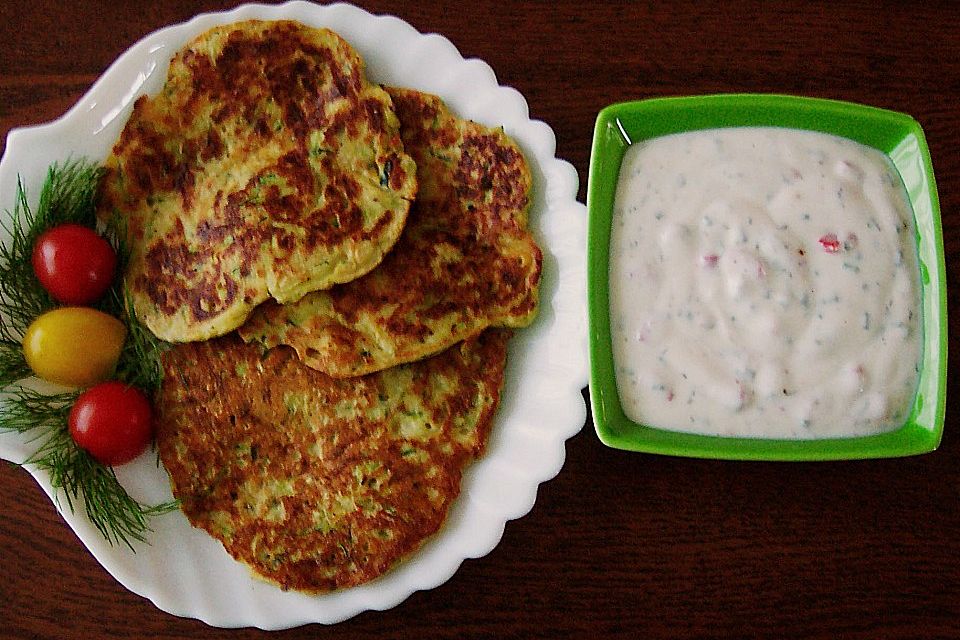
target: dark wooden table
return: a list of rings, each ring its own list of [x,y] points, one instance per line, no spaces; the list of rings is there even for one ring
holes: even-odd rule
[[[333,627],[310,626],[276,633],[285,638],[712,638],[960,638],[960,416],[948,407],[945,435],[939,451],[917,458],[861,462],[794,464],[718,462],[629,454],[601,446],[589,422],[567,445],[567,461],[558,477],[542,486],[532,513],[508,525],[501,544],[485,558],[467,561],[449,582],[431,591],[417,593],[391,611],[365,613]],[[558,136],[557,155],[574,163],[585,185],[593,122],[598,110],[610,102],[654,96],[719,92],[781,92],[851,100],[911,113],[926,129],[940,191],[949,278],[955,286],[960,276],[960,5],[943,2],[722,2],[448,2],[422,0],[415,2],[360,2],[372,13],[395,13],[423,32],[442,32],[467,56],[482,58],[527,98],[532,116],[550,123]],[[223,630],[168,615],[116,583],[80,544],[27,473],[7,464],[0,465],[0,638],[252,638],[266,635],[257,629]],[[79,2],[0,2],[0,138],[12,127],[49,121],[66,111],[122,51],[151,31],[203,11],[230,8],[232,4],[212,1]],[[947,395],[957,397],[957,371],[953,370]],[[956,311],[960,289],[952,288],[948,303]],[[960,336],[957,314],[953,314],[950,335]]]

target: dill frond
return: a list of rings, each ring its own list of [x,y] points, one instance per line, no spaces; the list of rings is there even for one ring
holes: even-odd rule
[[[23,353],[22,345],[20,341],[7,338],[2,338],[0,341],[0,388],[4,388],[17,381],[32,375],[32,372],[25,359]]]
[[[61,421],[65,424],[72,404],[79,392],[73,391],[54,394],[45,394],[27,387],[17,385],[4,391],[0,405],[0,424],[4,430],[30,435],[32,440],[41,439]]]
[[[98,462],[75,443],[69,433],[68,414],[80,392],[45,394],[18,383],[33,374],[24,357],[21,341],[26,330],[36,317],[57,306],[35,276],[32,265],[32,251],[36,240],[45,231],[59,224],[74,223],[96,228],[95,199],[102,168],[86,160],[74,160],[61,165],[54,164],[50,167],[35,210],[30,207],[24,187],[19,179],[14,209],[0,224],[10,239],[0,246],[0,415],[0,432],[11,431],[27,435],[30,442],[39,442],[36,451],[22,463],[49,472],[58,507],[62,496],[71,512],[80,503],[92,523],[110,544],[122,543],[133,550],[132,541],[144,542],[149,528],[149,518],[176,509],[177,501],[152,506],[141,504],[130,496],[118,481],[113,469]],[[156,338],[136,320],[129,297],[119,279],[97,307],[101,310],[122,319],[128,327],[128,335],[116,371],[116,378],[138,387],[151,396],[163,381],[160,357],[166,344]],[[125,265],[129,257],[122,234],[107,228],[107,237],[118,253],[118,265]]]
[[[0,421],[4,428],[29,435],[32,441],[39,441],[38,449],[22,464],[32,466],[50,473],[51,484],[57,491],[54,496],[60,507],[60,495],[64,498],[68,509],[75,511],[75,503],[82,503],[91,522],[112,545],[122,543],[133,549],[131,541],[145,542],[145,533],[150,530],[148,518],[177,508],[176,501],[150,506],[141,504],[128,495],[120,484],[112,468],[102,465],[75,444],[69,433],[67,418],[71,407],[80,392],[45,394],[25,386],[9,390],[0,406]]]
[[[118,379],[140,388],[150,395],[158,391],[163,379],[163,372],[161,358],[163,353],[173,345],[158,338],[138,320],[134,312],[132,299],[128,291],[124,290],[122,297],[122,310],[116,314],[123,319],[128,329],[128,334],[118,364],[116,375]],[[120,304],[121,293],[114,293],[117,299],[116,304]]]

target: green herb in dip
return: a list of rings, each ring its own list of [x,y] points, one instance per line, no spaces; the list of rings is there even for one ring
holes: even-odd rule
[[[883,153],[846,139],[816,132],[764,127],[716,129],[670,135],[633,145],[625,154],[618,183],[610,249],[610,316],[618,390],[626,416],[639,423],[671,430],[726,436],[802,439],[867,435],[897,428],[906,420],[916,391],[921,349],[919,270],[913,217],[900,176]]]

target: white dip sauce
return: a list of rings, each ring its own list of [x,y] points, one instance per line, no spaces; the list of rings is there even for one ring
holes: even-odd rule
[[[632,145],[625,154],[618,183],[610,249],[610,315],[617,386],[624,412],[635,422],[666,429],[727,436],[802,439],[871,434],[899,427],[909,414],[918,379],[921,340],[919,271],[913,217],[901,179],[889,160],[877,150],[828,134],[772,127],[717,129],[675,134]]]

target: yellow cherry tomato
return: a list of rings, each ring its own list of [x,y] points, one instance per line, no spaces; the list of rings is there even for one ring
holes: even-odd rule
[[[88,307],[61,307],[45,313],[34,320],[25,333],[23,341],[24,354],[27,362],[36,375],[48,381],[74,387],[86,387],[109,378],[113,373],[120,355],[126,335],[126,328],[121,321],[109,315]]]

